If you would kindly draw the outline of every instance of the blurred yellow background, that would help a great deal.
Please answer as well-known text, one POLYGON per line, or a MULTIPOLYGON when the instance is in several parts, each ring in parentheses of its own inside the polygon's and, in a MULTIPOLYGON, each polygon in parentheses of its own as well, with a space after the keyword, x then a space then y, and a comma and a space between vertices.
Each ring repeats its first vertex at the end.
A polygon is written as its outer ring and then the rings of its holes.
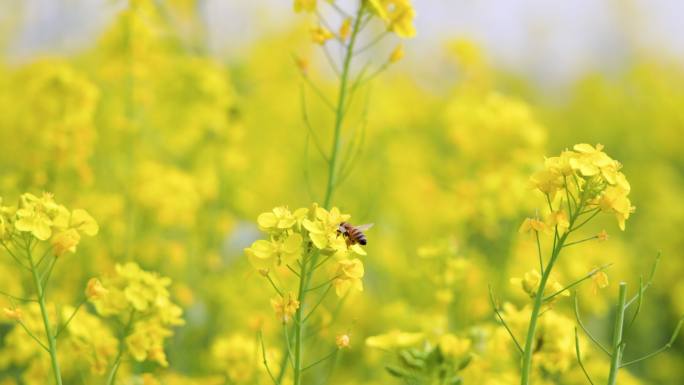
MULTIPOLYGON (((596 292, 588 285, 579 290, 585 323, 603 340, 609 341, 618 281, 625 280, 634 291, 660 249, 664 258, 635 325, 629 332, 630 353, 637 356, 663 346, 684 310, 684 236, 684 82, 681 4, 675 1, 545 3, 532 1, 488 2, 416 1, 416 38, 405 43, 406 57, 379 75, 352 106, 352 122, 368 113, 364 141, 353 170, 334 196, 334 204, 352 215, 352 223, 375 222, 368 236, 364 292, 337 311, 333 302, 322 306, 335 325, 318 330, 321 341, 347 331, 352 335, 351 349, 338 357, 330 384, 384 384, 394 380, 382 368, 392 358, 363 344, 365 338, 395 329, 438 336, 447 332, 469 337, 480 356, 464 383, 517 384, 518 357, 495 322, 488 298, 488 283, 498 295, 522 307, 528 299, 508 282, 537 266, 534 241, 518 233, 519 224, 546 203, 528 184, 529 175, 542 167, 544 159, 578 143, 600 143, 620 162, 632 186, 631 199, 637 209, 622 233, 610 218, 599 219, 585 232, 592 235, 605 228, 610 236, 607 242, 569 250, 559 262, 558 279, 566 282, 608 262, 610 287, 596 292)), ((134 363, 125 384, 148 383, 141 373, 155 373, 167 384, 270 384, 261 367, 255 336, 261 327, 275 358, 281 355, 279 326, 270 309, 268 288, 248 263, 242 250, 260 236, 254 219, 275 206, 306 207, 323 198, 326 167, 310 141, 302 117, 302 101, 320 139, 328 149, 331 121, 324 104, 308 89, 292 57, 308 58, 308 78, 332 96, 335 78, 322 53, 309 42, 309 16, 293 13, 290 1, 229 2, 193 0, 155 1, 11 1, 0 4, 0 109, 0 194, 4 202, 15 202, 21 193, 49 191, 65 205, 86 208, 100 224, 99 236, 85 240, 77 254, 65 256, 53 274, 55 301, 76 304, 89 277, 112 273, 114 264, 131 261, 172 278, 172 298, 183 307, 185 322, 166 346, 169 368, 134 363)), ((679 384, 684 376, 684 343, 681 338, 664 354, 626 369, 622 384, 679 384)), ((45 373, 9 339, 14 324, 5 319, 0 326, 0 384, 44 384, 45 373)), ((585 384, 574 358, 572 301, 561 301, 555 308, 569 326, 555 333, 571 342, 548 359, 569 364, 544 372, 544 383, 585 384)), ((0 289, 20 293, 23 287, 10 258, 0 258, 0 289)), ((100 383, 86 366, 73 362, 65 371, 66 383, 100 383)), ((382 63, 398 42, 391 37, 363 55, 382 63)), ((587 351, 587 360, 599 379, 607 365, 600 351, 587 351)), ((346 144, 356 138, 351 128, 342 135, 346 144)))

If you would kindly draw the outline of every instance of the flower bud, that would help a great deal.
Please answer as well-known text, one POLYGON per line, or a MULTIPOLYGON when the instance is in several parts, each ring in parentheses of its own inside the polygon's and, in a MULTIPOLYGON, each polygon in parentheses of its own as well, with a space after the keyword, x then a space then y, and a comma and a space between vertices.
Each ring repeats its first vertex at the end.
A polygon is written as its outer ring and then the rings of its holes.
POLYGON ((23 315, 23 313, 21 309, 17 308, 3 308, 3 311, 6 317, 12 320, 16 320, 17 321, 22 319, 23 315))
POLYGON ((388 59, 389 63, 395 63, 399 61, 403 58, 405 54, 404 49, 402 44, 398 44, 395 48, 391 53, 388 59))
POLYGON ((101 283, 98 278, 92 278, 87 282, 87 287, 85 292, 87 297, 92 300, 96 300, 101 298, 106 295, 108 291, 101 283))
POLYGON ((347 334, 340 334, 335 337, 336 344, 339 349, 348 348, 350 347, 350 336, 347 334))

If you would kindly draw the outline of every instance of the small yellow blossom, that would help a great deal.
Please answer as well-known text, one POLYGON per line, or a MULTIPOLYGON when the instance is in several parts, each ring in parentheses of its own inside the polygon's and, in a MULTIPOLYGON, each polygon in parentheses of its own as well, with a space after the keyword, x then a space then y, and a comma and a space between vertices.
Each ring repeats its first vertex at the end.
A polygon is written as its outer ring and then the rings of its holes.
POLYGON ((333 279, 333 285, 338 296, 341 297, 346 294, 349 289, 353 289, 359 291, 363 291, 363 284, 361 279, 364 275, 364 266, 360 259, 353 259, 351 260, 342 260, 338 262, 337 278, 333 279))
POLYGON ((533 218, 526 218, 521 225, 519 229, 519 233, 528 233, 532 231, 545 233, 549 233, 550 231, 549 227, 543 222, 537 219, 533 218))
POLYGON ((52 237, 51 242, 55 256, 60 256, 67 252, 74 253, 78 244, 80 240, 80 235, 75 229, 71 228, 57 233, 52 237))
POLYGON ((391 53, 388 60, 391 63, 395 63, 399 61, 403 58, 405 54, 403 44, 398 44, 391 53))
POLYGON ((338 232, 340 223, 347 221, 351 216, 342 214, 338 208, 334 207, 329 211, 317 206, 314 212, 314 218, 310 219, 304 219, 302 223, 303 227, 309 231, 309 236, 314 244, 319 249, 323 249, 335 246, 338 248, 345 244, 343 237, 339 236, 338 232))
POLYGON ((277 240, 265 241, 267 240, 256 240, 250 247, 245 249, 245 253, 254 267, 258 269, 267 269, 274 265, 280 266, 290 264, 294 262, 301 256, 303 239, 301 235, 297 233, 292 233, 281 241, 277 240))
POLYGON ((346 40, 349 36, 351 31, 351 27, 352 19, 350 18, 346 18, 342 23, 339 29, 339 36, 342 40, 346 40))
POLYGON ((277 318, 284 323, 288 323, 292 318, 300 305, 299 301, 295 297, 293 293, 290 292, 283 296, 279 296, 275 298, 271 299, 271 304, 275 312, 277 318))
POLYGON ((336 336, 335 340, 336 344, 339 349, 348 348, 350 347, 350 343, 351 339, 349 335, 349 334, 344 333, 346 334, 341 334, 336 336))
POLYGON ((415 15, 415 11, 410 0, 368 0, 372 9, 387 25, 387 29, 393 32, 398 36, 402 38, 409 38, 415 36, 416 31, 413 22, 415 15))
POLYGON ((94 300, 99 299, 106 295, 109 291, 104 287, 99 279, 95 278, 92 278, 88 281, 85 293, 86 293, 87 298, 94 300))
POLYGON ((12 320, 21 320, 23 316, 23 313, 21 309, 17 308, 3 308, 3 312, 7 318, 8 318, 12 320))
POLYGON ((548 195, 552 201, 563 185, 563 180, 559 174, 555 170, 547 168, 534 173, 530 179, 531 184, 536 188, 543 193, 548 195))
POLYGON ((68 225, 69 211, 63 206, 56 204, 51 194, 45 193, 39 198, 32 194, 26 193, 21 196, 19 208, 16 212, 17 219, 14 224, 16 229, 23 232, 29 232, 36 238, 40 240, 47 240, 52 234, 52 227, 64 228, 68 225))
POLYGON ((334 37, 332 33, 324 27, 320 26, 315 26, 310 29, 310 32, 312 40, 315 43, 322 45, 328 40, 334 37))
POLYGON ((308 209, 304 208, 299 209, 292 213, 290 211, 287 207, 282 206, 275 208, 270 212, 260 214, 257 219, 257 223, 262 231, 283 230, 291 228, 303 220, 307 213, 308 209))
POLYGON ((618 222, 619 228, 624 231, 625 229, 625 222, 635 210, 627 196, 628 192, 617 186, 607 186, 599 198, 599 206, 603 212, 612 213, 614 214, 618 222))

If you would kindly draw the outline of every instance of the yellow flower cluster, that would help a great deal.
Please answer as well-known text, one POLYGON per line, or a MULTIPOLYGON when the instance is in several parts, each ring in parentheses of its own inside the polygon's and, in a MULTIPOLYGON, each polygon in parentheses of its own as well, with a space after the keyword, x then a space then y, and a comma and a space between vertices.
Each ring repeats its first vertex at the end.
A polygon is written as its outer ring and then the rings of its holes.
POLYGON ((628 197, 630 190, 630 185, 625 176, 620 170, 621 164, 607 155, 603 150, 603 145, 576 144, 572 150, 563 151, 559 156, 546 159, 544 169, 539 171, 532 176, 531 181, 534 186, 552 200, 564 189, 577 194, 576 198, 586 207, 600 208, 602 212, 614 214, 621 230, 625 230, 625 222, 634 210, 628 197))
POLYGON ((127 351, 135 360, 140 362, 148 360, 156 362, 163 366, 168 366, 163 348, 164 340, 172 335, 171 327, 184 324, 182 313, 182 309, 171 301, 168 287, 171 283, 170 279, 152 272, 144 271, 136 263, 128 263, 121 265, 116 265, 116 275, 103 278, 102 282, 91 280, 86 290, 89 299, 94 305, 99 314, 106 317, 113 316, 117 318, 127 326, 125 341, 127 351))
MULTIPOLYGON (((393 33, 400 38, 410 38, 415 36, 416 32, 414 24, 416 13, 410 0, 362 0, 361 5, 364 11, 366 11, 383 22, 387 30, 393 33)), ((350 35, 352 26, 352 22, 351 18, 345 18, 340 25, 337 36, 328 29, 322 26, 315 26, 310 29, 312 41, 319 44, 324 44, 328 39, 337 38, 341 41, 345 41, 350 35)), ((293 8, 295 12, 303 12, 312 13, 317 11, 317 0, 294 0, 293 8)), ((334 0, 330 0, 334 7, 339 7, 334 0)))
POLYGON ((415 26, 412 24, 415 17, 415 11, 410 0, 368 0, 373 12, 385 22, 388 30, 393 32, 398 36, 404 38, 409 38, 415 36, 415 26))
POLYGON ((60 256, 67 252, 75 252, 81 238, 81 233, 92 237, 100 231, 98 225, 89 213, 81 209, 76 209, 69 211, 66 207, 55 202, 52 194, 46 193, 38 197, 30 193, 25 193, 20 198, 18 206, 0 206, 0 237, 4 240, 12 240, 14 235, 22 234, 29 234, 34 238, 40 241, 45 241, 49 240, 55 255, 60 256))
MULTIPOLYGON (((340 225, 349 219, 351 215, 343 214, 335 206, 329 211, 315 204, 310 208, 300 208, 292 211, 285 207, 276 207, 271 211, 260 214, 257 219, 258 228, 267 235, 269 239, 260 239, 244 250, 252 266, 262 275, 271 281, 270 272, 293 271, 298 266, 308 265, 313 258, 320 258, 321 264, 332 258, 336 261, 334 275, 329 282, 335 289, 336 294, 341 297, 351 290, 363 291, 362 279, 364 275, 364 267, 362 261, 355 257, 365 255, 365 250, 358 244, 348 241, 340 231, 340 225)), ((270 301, 278 320, 287 324, 293 317, 300 305, 295 295, 290 291, 283 293, 279 291, 277 296, 270 301)), ((314 270, 319 266, 309 266, 314 270)))
MULTIPOLYGON (((277 267, 284 267, 292 264, 304 256, 316 251, 322 255, 333 256, 338 260, 340 272, 338 278, 342 286, 342 281, 359 280, 363 275, 363 266, 360 260, 352 257, 366 255, 365 250, 358 244, 348 244, 345 239, 339 231, 340 224, 348 220, 350 216, 342 213, 335 207, 329 211, 314 204, 312 208, 300 208, 292 212, 286 207, 276 207, 271 212, 263 213, 257 217, 257 222, 260 229, 268 235, 268 240, 256 240, 245 252, 250 262, 256 269, 269 271, 277 267)), ((359 288, 355 281, 353 286, 359 288)))

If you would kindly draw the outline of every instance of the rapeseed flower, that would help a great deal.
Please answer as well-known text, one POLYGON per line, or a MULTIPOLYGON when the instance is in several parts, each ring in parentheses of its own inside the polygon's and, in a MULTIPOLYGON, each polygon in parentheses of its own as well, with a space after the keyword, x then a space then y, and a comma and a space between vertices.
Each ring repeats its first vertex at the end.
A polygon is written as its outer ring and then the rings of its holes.
POLYGON ((367 0, 376 15, 386 23, 388 30, 393 32, 398 36, 402 38, 410 38, 415 36, 416 31, 413 22, 415 15, 415 11, 410 0, 367 0))
POLYGON ((631 188, 624 174, 620 171, 621 164, 606 154, 602 145, 593 146, 585 143, 581 143, 574 146, 572 151, 563 151, 559 156, 546 159, 544 169, 537 172, 530 179, 533 186, 548 196, 550 201, 554 201, 561 190, 567 190, 562 196, 576 201, 575 205, 582 204, 584 209, 588 207, 597 208, 606 213, 613 214, 616 218, 620 229, 624 230, 626 221, 635 209, 628 198, 631 188))
POLYGON ((285 295, 279 296, 275 298, 271 299, 271 304, 275 313, 277 318, 283 323, 288 323, 292 318, 299 307, 300 303, 292 292, 289 292, 285 295))
POLYGON ((358 291, 363 291, 363 284, 362 279, 364 275, 364 267, 362 261, 356 258, 349 260, 342 260, 338 261, 338 266, 336 278, 332 281, 335 288, 336 294, 340 297, 344 296, 350 289, 358 291))

